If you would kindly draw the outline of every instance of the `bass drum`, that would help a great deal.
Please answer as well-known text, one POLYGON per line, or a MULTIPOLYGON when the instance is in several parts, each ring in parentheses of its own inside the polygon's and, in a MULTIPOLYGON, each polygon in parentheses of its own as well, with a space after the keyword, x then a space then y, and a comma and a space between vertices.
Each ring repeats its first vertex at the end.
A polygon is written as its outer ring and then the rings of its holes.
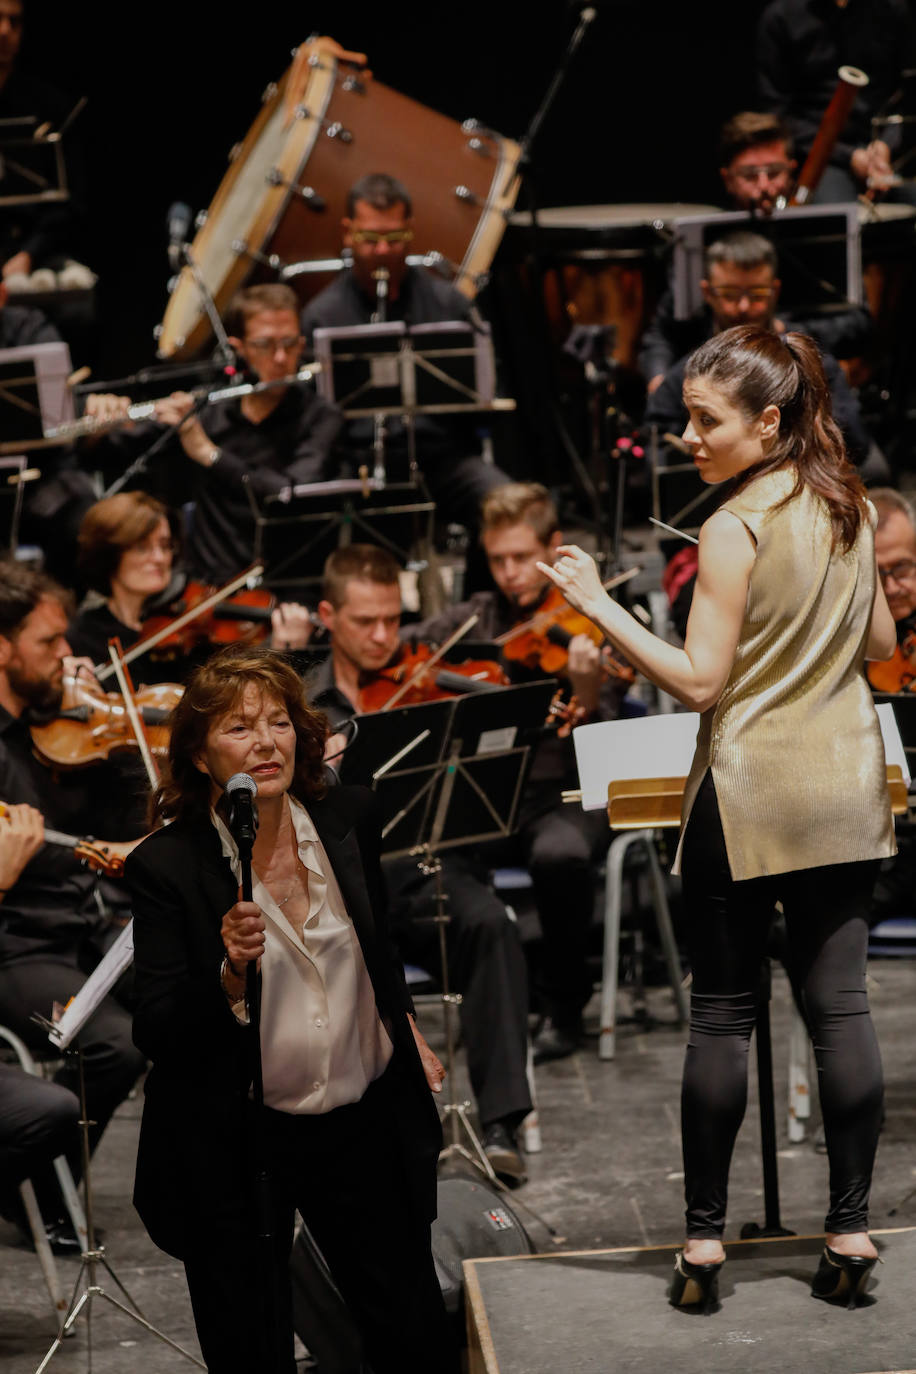
MULTIPOLYGON (((438 252, 452 265, 455 286, 472 299, 486 276, 517 194, 519 146, 470 120, 460 124, 352 70, 325 49, 312 55, 305 94, 290 117, 284 99, 292 68, 265 92, 262 108, 244 140, 231 155, 231 164, 192 244, 191 253, 220 313, 256 269, 258 279, 274 279, 288 263, 337 258, 348 189, 362 176, 382 169, 405 183, 414 203, 415 253, 438 252)), ((191 270, 184 267, 172 291, 159 334, 159 355, 183 359, 193 355, 207 343, 212 333, 191 270)), ((329 273, 311 272, 295 276, 295 287, 304 302, 330 281, 329 273)))
POLYGON ((518 264, 528 290, 532 281, 527 259, 533 254, 539 263, 543 303, 555 342, 561 344, 575 325, 616 325, 614 356, 624 366, 635 368, 640 339, 664 285, 664 266, 677 217, 717 213, 715 206, 672 203, 592 205, 546 208, 537 212, 537 229, 533 234, 530 213, 513 214, 506 248, 518 264))

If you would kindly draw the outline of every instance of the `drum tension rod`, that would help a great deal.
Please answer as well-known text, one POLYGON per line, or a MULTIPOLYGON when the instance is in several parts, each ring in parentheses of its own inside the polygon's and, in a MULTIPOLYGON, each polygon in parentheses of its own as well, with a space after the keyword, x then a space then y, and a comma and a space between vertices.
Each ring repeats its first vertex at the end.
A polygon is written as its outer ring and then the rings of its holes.
MULTIPOLYGON (((348 144, 353 141, 353 133, 338 121, 328 123, 314 115, 318 120, 319 124, 329 138, 336 139, 348 144)), ((305 105, 298 105, 295 110, 295 116, 300 119, 308 119, 313 118, 312 112, 305 105)))
POLYGON ((232 251, 239 255, 244 255, 261 265, 268 267, 272 270, 280 272, 288 265, 276 254, 266 255, 250 247, 245 240, 234 239, 231 244, 232 251))
POLYGON ((310 186, 298 186, 286 179, 277 167, 270 169, 266 175, 266 182, 273 186, 281 186, 298 196, 314 211, 319 212, 326 210, 326 201, 310 186))

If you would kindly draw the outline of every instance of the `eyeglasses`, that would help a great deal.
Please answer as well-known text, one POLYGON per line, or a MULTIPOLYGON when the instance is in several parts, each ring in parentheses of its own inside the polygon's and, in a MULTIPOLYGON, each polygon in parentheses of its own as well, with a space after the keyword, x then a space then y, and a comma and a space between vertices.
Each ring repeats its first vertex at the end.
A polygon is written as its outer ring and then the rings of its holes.
POLYGON ((901 560, 886 568, 879 567, 878 573, 883 586, 891 579, 898 583, 912 581, 916 576, 916 560, 901 560))
POLYGON ((376 246, 383 243, 390 247, 410 242, 413 237, 413 231, 409 229, 403 229, 384 232, 366 230, 355 230, 350 234, 353 244, 365 244, 369 246, 376 246))
POLYGON ((302 336, 290 336, 278 339, 270 337, 244 340, 246 347, 258 353, 272 353, 277 351, 292 352, 302 346, 302 336))
POLYGON ((125 553, 134 555, 138 557, 147 557, 155 553, 170 556, 174 555, 177 551, 175 542, 169 538, 159 540, 145 540, 126 549, 125 553))
POLYGON ((752 182, 756 181, 762 177, 768 180, 775 179, 791 170, 791 164, 787 162, 774 162, 760 165, 746 165, 733 169, 733 175, 741 181, 752 182))
POLYGON ((751 302, 765 302, 772 297, 774 288, 764 286, 750 287, 728 286, 711 286, 708 291, 718 299, 736 303, 746 298, 751 302))

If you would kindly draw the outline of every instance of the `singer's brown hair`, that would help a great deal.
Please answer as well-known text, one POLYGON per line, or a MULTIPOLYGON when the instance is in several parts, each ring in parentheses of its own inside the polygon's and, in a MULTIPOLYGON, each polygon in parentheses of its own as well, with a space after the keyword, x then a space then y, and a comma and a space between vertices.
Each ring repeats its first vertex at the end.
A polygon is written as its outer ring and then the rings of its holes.
POLYGON ((824 499, 830 514, 835 545, 847 552, 855 542, 866 511, 866 493, 858 473, 847 458, 843 437, 833 417, 830 394, 817 345, 808 335, 793 332, 783 335, 757 325, 740 325, 716 335, 688 357, 684 382, 701 378, 720 389, 750 422, 756 420, 767 406, 774 405, 781 411, 777 437, 762 461, 742 473, 730 491, 738 491, 758 476, 793 464, 796 472, 796 483, 787 500, 791 500, 806 484, 824 499))
POLYGON ((193 672, 182 697, 170 716, 170 740, 167 758, 151 806, 151 821, 155 825, 167 820, 207 815, 210 804, 210 779, 196 767, 195 761, 204 749, 209 730, 237 707, 247 686, 254 684, 262 695, 280 701, 290 716, 297 740, 294 774, 289 792, 305 804, 323 795, 326 787, 323 765, 324 748, 329 729, 325 715, 307 705, 302 681, 289 663, 279 654, 266 648, 231 645, 217 651, 193 672))

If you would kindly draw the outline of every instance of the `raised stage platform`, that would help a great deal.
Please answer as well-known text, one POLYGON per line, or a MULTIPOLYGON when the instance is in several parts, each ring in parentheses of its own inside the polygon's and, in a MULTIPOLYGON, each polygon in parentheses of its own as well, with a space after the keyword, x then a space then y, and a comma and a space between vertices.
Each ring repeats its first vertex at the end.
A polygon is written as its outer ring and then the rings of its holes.
POLYGON ((658 1246, 465 1261, 466 1303, 471 1374, 660 1374, 667 1369, 682 1374, 903 1374, 916 1373, 916 1227, 872 1232, 884 1262, 873 1271, 866 1297, 855 1312, 810 1297, 810 1284, 823 1244, 823 1236, 728 1242, 728 1260, 720 1280, 720 1309, 709 1316, 668 1306, 667 1294, 676 1246, 658 1246))

